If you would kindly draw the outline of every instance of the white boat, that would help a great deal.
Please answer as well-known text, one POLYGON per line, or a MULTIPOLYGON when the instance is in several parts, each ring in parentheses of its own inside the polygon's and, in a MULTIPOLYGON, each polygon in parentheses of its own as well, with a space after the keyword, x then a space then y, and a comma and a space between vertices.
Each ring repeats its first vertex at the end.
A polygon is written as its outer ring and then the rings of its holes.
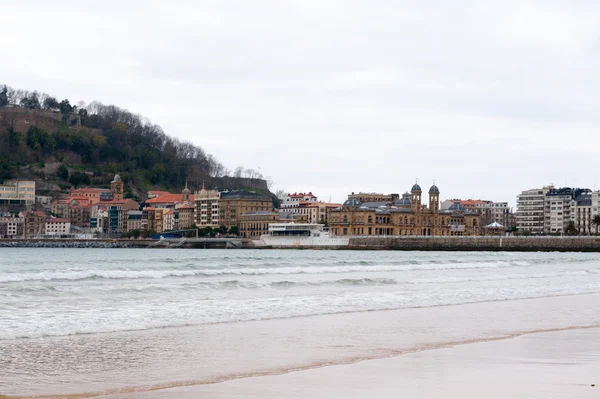
POLYGON ((275 223, 269 225, 268 229, 269 233, 261 236, 259 246, 280 247, 341 247, 349 245, 349 238, 332 236, 329 231, 325 231, 323 224, 293 223, 275 223))

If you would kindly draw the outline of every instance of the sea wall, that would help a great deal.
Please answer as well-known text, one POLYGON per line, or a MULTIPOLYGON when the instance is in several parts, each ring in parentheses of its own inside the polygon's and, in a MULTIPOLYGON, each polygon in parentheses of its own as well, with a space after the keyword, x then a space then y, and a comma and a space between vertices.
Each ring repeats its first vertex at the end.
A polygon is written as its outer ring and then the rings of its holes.
POLYGON ((539 251, 588 252, 600 252, 600 237, 499 237, 495 236, 463 237, 449 236, 451 237, 358 237, 350 238, 350 244, 348 249, 381 250, 463 251, 528 251, 532 252, 539 251))
POLYGON ((124 240, 80 240, 58 239, 5 239, 0 241, 0 248, 132 248, 147 247, 149 243, 144 241, 124 240))

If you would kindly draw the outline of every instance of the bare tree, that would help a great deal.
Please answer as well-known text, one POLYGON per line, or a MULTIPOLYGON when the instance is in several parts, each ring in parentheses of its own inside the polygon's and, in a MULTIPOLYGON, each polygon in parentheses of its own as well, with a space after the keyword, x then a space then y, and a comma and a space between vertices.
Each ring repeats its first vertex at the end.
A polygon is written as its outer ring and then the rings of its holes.
POLYGON ((238 166, 234 171, 233 177, 237 178, 241 178, 244 171, 244 170, 243 166, 238 166))
POLYGON ((279 190, 276 190, 275 194, 279 199, 283 200, 287 197, 288 193, 285 191, 281 189, 277 189, 279 190))
POLYGON ((268 190, 270 191, 272 187, 274 182, 271 176, 267 176, 266 178, 266 182, 268 190))

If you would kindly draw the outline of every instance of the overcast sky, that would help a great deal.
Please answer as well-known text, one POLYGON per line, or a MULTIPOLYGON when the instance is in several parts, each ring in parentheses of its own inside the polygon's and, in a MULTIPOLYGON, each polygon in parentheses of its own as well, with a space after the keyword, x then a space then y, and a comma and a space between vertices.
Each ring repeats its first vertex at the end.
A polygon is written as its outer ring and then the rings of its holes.
POLYGON ((167 134, 198 144, 231 169, 239 165, 257 169, 274 180, 274 187, 291 191, 312 191, 324 200, 342 201, 350 191, 405 192, 417 178, 425 191, 435 179, 443 199, 458 197, 515 202, 515 196, 522 190, 550 183, 600 188, 600 78, 600 2, 592 0, 498 1, 438 0, 418 1, 350 0, 254 1, 242 0, 188 1, 119 1, 3 0, 0 4, 0 81, 16 88, 43 91, 61 98, 114 104, 143 115, 163 127, 167 134))

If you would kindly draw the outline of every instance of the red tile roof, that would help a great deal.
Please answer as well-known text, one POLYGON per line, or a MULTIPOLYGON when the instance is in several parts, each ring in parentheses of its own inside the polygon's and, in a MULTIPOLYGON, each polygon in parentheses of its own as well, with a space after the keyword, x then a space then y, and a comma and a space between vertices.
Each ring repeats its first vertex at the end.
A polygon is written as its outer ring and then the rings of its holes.
MULTIPOLYGON (((158 196, 148 200, 146 202, 150 204, 163 203, 180 203, 184 202, 182 199, 183 194, 174 194, 169 193, 165 194, 162 194, 158 196)), ((190 194, 190 201, 193 202, 194 200, 194 196, 190 194)))

